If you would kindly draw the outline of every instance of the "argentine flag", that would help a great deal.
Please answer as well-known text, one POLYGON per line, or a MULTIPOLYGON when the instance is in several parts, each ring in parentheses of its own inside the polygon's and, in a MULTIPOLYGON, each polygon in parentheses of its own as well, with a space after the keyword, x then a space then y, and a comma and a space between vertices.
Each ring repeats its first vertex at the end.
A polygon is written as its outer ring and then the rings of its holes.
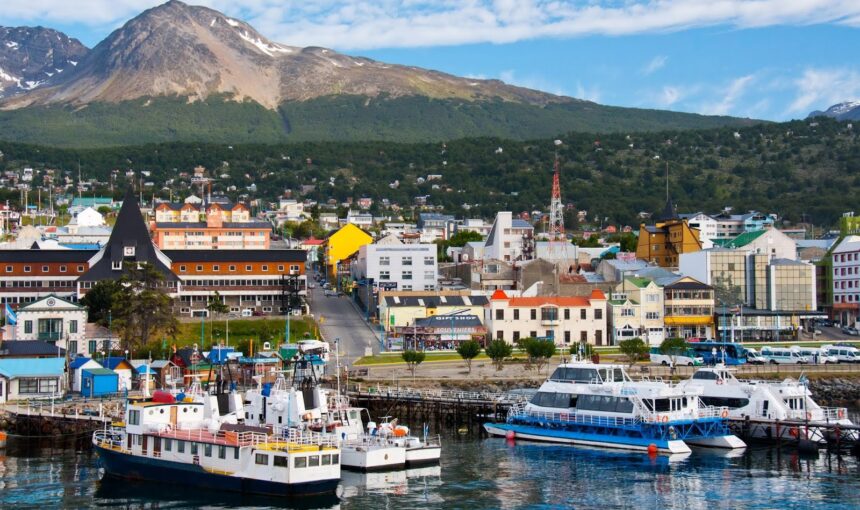
POLYGON ((17 316, 11 308, 8 303, 5 306, 5 319, 7 324, 12 325, 17 325, 17 316))

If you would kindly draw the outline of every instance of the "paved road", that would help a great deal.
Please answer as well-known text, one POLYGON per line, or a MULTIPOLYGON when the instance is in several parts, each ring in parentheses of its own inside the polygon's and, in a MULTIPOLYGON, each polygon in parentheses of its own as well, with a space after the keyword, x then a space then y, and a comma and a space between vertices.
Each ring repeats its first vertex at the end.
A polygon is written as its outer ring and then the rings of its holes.
POLYGON ((375 354, 379 353, 379 342, 349 298, 345 296, 337 297, 326 297, 318 285, 315 289, 311 289, 310 302, 311 312, 319 322, 322 316, 321 331, 325 340, 333 343, 336 338, 340 338, 341 363, 349 366, 358 358, 371 352, 375 354))

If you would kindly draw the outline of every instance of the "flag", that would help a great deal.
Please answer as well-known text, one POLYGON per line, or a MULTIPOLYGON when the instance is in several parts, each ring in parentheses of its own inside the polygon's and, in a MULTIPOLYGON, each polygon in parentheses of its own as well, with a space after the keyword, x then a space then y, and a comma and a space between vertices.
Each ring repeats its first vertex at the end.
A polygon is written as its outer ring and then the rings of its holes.
POLYGON ((17 325, 17 316, 8 303, 5 306, 5 319, 7 324, 12 325, 17 325))

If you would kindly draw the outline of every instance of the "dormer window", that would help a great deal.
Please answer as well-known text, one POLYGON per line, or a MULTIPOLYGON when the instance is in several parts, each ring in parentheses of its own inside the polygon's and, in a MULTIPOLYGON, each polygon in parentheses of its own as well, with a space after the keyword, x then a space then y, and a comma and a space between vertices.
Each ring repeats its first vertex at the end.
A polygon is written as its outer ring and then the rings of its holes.
POLYGON ((123 250, 123 256, 126 257, 134 257, 135 255, 135 247, 133 246, 125 246, 123 250))
POLYGON ((112 270, 117 271, 122 270, 122 261, 120 260, 115 260, 117 261, 112 261, 112 270))

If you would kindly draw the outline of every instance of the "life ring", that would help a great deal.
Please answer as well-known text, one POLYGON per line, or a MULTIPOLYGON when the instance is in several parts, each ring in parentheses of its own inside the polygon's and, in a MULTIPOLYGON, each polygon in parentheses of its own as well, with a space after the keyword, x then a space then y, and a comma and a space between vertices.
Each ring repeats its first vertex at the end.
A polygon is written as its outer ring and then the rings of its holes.
POLYGON ((662 418, 662 422, 665 423, 667 423, 669 421, 669 417, 668 415, 664 415, 662 418))
POLYGON ((727 418, 729 413, 728 412, 725 408, 721 413, 721 417, 723 418, 727 418))
POLYGON ((797 428, 796 427, 792 427, 791 429, 790 427, 789 433, 792 437, 797 438, 799 433, 797 428))
POLYGON ((839 419, 843 419, 845 416, 845 410, 842 408, 840 408, 837 413, 839 419))

